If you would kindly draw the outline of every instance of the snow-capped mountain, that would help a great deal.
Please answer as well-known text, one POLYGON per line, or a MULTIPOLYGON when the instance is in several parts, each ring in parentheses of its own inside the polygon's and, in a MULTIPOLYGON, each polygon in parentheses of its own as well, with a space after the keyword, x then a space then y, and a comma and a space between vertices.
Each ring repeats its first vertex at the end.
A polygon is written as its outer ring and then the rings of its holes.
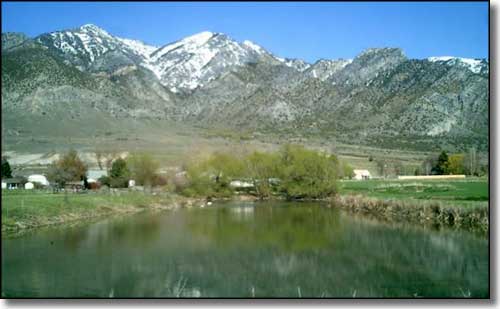
POLYGON ((216 78, 231 68, 259 61, 281 62, 300 71, 305 70, 309 65, 302 60, 294 59, 284 59, 276 57, 257 44, 247 40, 240 43, 221 33, 203 32, 190 36, 178 41, 159 47, 148 45, 140 41, 113 36, 106 31, 92 24, 87 24, 77 29, 53 32, 39 36, 35 40, 65 58, 67 62, 75 66, 82 71, 99 72, 106 72, 113 71, 123 66, 137 65, 152 71, 163 85, 175 92, 182 91, 190 91, 199 87, 216 78))
POLYGON ((276 59, 278 60, 284 64, 289 67, 291 67, 299 71, 300 72, 302 72, 308 69, 311 65, 303 60, 299 59, 281 58, 277 57, 276 59))
POLYGON ((433 62, 439 62, 444 63, 448 65, 456 65, 468 68, 471 72, 478 74, 482 71, 486 73, 488 72, 488 63, 483 59, 478 59, 464 58, 448 56, 443 56, 439 57, 431 57, 427 58, 428 61, 433 62))
POLYGON ((109 67, 114 67, 126 64, 133 64, 146 62, 149 56, 157 48, 134 40, 124 39, 110 35, 108 32, 92 24, 86 24, 77 29, 53 32, 39 36, 35 40, 61 56, 69 63, 76 66, 79 70, 99 71, 108 69, 101 66, 96 67, 96 63, 100 58, 111 55, 117 59, 108 59, 109 67))
POLYGON ((165 85, 174 91, 183 90, 192 90, 209 82, 235 66, 241 66, 250 63, 254 63, 258 61, 273 61, 274 57, 268 52, 261 47, 248 41, 239 43, 224 34, 218 33, 207 32, 199 33, 176 42, 163 46, 151 54, 149 67, 161 81, 165 85))
POLYGON ((320 80, 324 81, 326 80, 342 69, 347 65, 352 62, 352 59, 343 60, 345 59, 333 60, 322 59, 319 60, 307 69, 306 74, 311 77, 320 79, 320 80))
POLYGON ((135 40, 117 37, 94 25, 85 25, 80 28, 49 33, 31 39, 19 34, 2 34, 2 109, 7 109, 14 115, 70 115, 72 119, 89 115, 107 115, 116 118, 143 118, 166 119, 204 126, 216 125, 236 129, 261 130, 331 134, 366 143, 391 140, 394 135, 402 134, 411 140, 411 145, 431 142, 442 137, 454 143, 469 142, 487 146, 484 137, 488 129, 488 61, 453 57, 434 57, 426 59, 408 59, 400 48, 369 48, 352 59, 320 60, 311 65, 300 59, 279 58, 257 44, 247 40, 239 42, 222 33, 202 32, 160 47, 152 46, 135 40))

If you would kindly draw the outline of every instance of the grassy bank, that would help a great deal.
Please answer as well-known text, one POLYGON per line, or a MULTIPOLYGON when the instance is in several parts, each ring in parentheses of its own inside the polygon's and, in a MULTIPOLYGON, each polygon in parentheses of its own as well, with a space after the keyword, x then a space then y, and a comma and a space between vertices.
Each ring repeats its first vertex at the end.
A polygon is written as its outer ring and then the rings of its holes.
POLYGON ((339 182, 339 192, 344 195, 347 194, 359 194, 370 197, 379 198, 429 200, 448 202, 458 205, 471 204, 470 202, 487 202, 489 198, 488 185, 488 180, 485 178, 468 178, 463 180, 372 180, 362 181, 348 180, 339 182))
POLYGON ((2 231, 13 231, 44 226, 71 222, 115 214, 135 213, 146 210, 156 210, 171 209, 194 203, 194 199, 188 199, 177 196, 164 194, 158 195, 146 194, 138 192, 100 193, 68 194, 67 201, 63 193, 54 194, 46 191, 32 191, 18 190, 12 191, 2 190, 2 231))
POLYGON ((483 234, 487 233, 489 225, 488 218, 489 211, 488 206, 488 183, 486 179, 472 178, 474 179, 441 181, 431 180, 418 181, 410 180, 403 181, 395 180, 343 181, 340 185, 340 194, 335 199, 335 205, 352 212, 366 214, 384 220, 410 222, 423 225, 442 226, 464 229, 483 234))

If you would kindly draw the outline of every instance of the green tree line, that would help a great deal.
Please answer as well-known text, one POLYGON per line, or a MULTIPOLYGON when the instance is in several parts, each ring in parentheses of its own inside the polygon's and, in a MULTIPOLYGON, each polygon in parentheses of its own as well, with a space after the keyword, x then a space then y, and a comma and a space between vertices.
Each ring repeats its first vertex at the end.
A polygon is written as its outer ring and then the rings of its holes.
POLYGON ((352 169, 348 164, 339 161, 336 156, 307 149, 303 146, 293 145, 286 145, 276 152, 265 152, 255 151, 247 155, 239 156, 227 153, 215 153, 205 160, 188 166, 187 171, 187 184, 178 190, 187 196, 205 196, 212 197, 229 196, 233 194, 234 190, 230 185, 232 180, 241 180, 252 184, 255 194, 261 198, 265 198, 274 195, 282 195, 288 199, 317 198, 323 198, 333 195, 338 191, 336 182, 339 177, 352 177, 352 169))

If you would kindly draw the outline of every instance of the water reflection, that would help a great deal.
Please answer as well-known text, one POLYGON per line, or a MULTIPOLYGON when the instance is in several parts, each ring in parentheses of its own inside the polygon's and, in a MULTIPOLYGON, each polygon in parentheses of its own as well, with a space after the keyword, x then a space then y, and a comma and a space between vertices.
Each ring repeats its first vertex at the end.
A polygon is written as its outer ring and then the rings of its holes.
POLYGON ((2 292, 4 296, 39 297, 251 297, 297 297, 299 293, 303 297, 467 297, 483 297, 488 295, 488 239, 478 238, 466 233, 426 231, 418 228, 383 224, 375 220, 357 217, 313 203, 266 202, 262 203, 228 203, 201 209, 186 209, 174 212, 146 214, 107 220, 85 226, 40 231, 14 239, 2 239, 2 292))

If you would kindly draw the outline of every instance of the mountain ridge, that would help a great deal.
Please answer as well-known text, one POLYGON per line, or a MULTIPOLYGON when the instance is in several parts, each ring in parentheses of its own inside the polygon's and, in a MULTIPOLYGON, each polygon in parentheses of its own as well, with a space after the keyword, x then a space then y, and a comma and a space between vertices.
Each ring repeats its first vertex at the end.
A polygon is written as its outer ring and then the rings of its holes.
POLYGON ((311 64, 299 59, 280 58, 252 41, 237 42, 225 34, 205 31, 158 47, 135 40, 117 37, 94 25, 88 24, 78 28, 43 34, 32 39, 13 34, 2 34, 2 59, 9 63, 6 69, 2 68, 2 79, 9 83, 2 83, 2 108, 23 113, 37 113, 50 106, 67 108, 70 101, 84 109, 88 108, 117 117, 149 117, 187 122, 208 127, 219 126, 230 128, 289 134, 316 134, 341 138, 359 143, 378 143, 397 137, 418 144, 422 141, 430 145, 445 141, 459 148, 475 144, 479 147, 487 147, 488 113, 488 85, 489 63, 484 59, 471 59, 455 57, 432 57, 425 59, 408 59, 400 48, 368 48, 352 59, 321 59, 311 64), (75 75, 93 85, 89 87, 74 81, 75 75), (30 70, 30 75, 23 75, 20 66, 30 70), (30 53, 36 54, 38 58, 30 60, 30 53), (59 68, 55 77, 51 76, 55 68, 59 68), (53 66, 42 66, 45 61, 53 66))

